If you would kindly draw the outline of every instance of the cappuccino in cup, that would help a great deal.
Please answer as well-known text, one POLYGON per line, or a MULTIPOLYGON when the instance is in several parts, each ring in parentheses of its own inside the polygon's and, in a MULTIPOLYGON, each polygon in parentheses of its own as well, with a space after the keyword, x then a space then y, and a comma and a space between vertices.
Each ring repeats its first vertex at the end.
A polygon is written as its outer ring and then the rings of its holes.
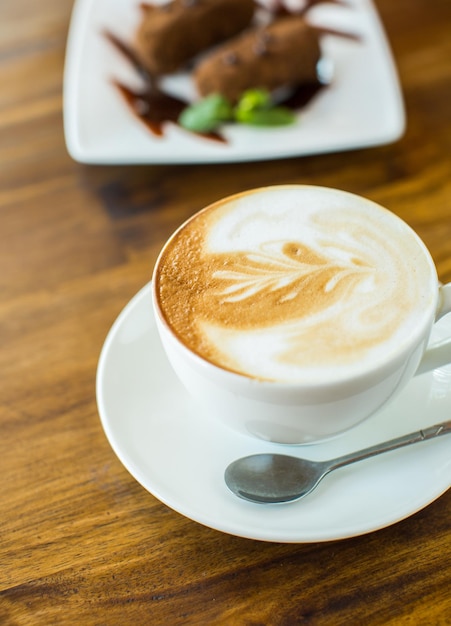
MULTIPOLYGON (((334 189, 295 185, 256 189, 226 198, 198 212, 176 231, 161 252, 154 272, 153 297, 158 326, 171 361, 190 391, 199 388, 198 376, 209 380, 213 387, 207 391, 201 383, 198 396, 215 396, 213 413, 227 407, 242 422, 232 401, 241 395, 239 414, 248 410, 254 417, 247 416, 247 431, 275 441, 302 442, 330 434, 319 415, 339 401, 340 406, 362 393, 373 396, 358 421, 384 403, 376 398, 388 376, 393 391, 406 383, 418 366, 436 313, 439 292, 435 267, 425 246, 411 228, 391 212, 366 199, 334 189), (269 427, 268 405, 275 414, 276 428, 269 427), (304 413, 308 422, 319 420, 313 429, 302 424, 304 413), (193 372, 186 377, 186 363, 193 372), (291 415, 284 427, 286 410, 291 415), (285 430, 279 437, 270 433, 285 430)), ((348 428, 349 417, 336 417, 336 431, 348 428)))

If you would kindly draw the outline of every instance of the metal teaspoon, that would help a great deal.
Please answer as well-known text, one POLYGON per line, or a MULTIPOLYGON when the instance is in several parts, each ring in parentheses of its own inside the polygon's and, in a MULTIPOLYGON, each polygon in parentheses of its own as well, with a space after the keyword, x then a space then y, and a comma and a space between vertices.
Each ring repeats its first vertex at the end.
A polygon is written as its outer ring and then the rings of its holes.
POLYGON ((266 453, 253 455, 237 459, 226 468, 225 475, 225 481, 230 490, 236 495, 243 499, 258 503, 280 503, 293 501, 302 498, 312 492, 323 478, 331 471, 385 452, 451 433, 451 420, 430 427, 333 459, 319 462, 286 455, 266 453))

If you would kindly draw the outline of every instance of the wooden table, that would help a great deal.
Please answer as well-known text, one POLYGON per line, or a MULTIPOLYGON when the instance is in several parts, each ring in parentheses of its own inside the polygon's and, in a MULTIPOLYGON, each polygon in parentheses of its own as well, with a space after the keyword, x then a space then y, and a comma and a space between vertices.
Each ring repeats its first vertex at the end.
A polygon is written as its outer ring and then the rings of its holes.
POLYGON ((83 166, 67 155, 62 128, 62 72, 72 0, 2 0, 0 7, 0 363, 0 623, 10 626, 64 624, 206 624, 443 625, 451 623, 451 492, 404 521, 375 533, 335 542, 290 545, 260 542, 227 535, 194 522, 171 510, 143 489, 120 464, 106 439, 98 417, 95 394, 96 365, 106 333, 125 304, 148 280, 162 242, 182 220, 204 205, 226 195, 263 184, 307 183, 331 186, 362 194, 387 206, 414 227, 432 251, 441 281, 451 281, 451 3, 447 0, 377 0, 393 48, 405 96, 408 124, 404 137, 392 145, 343 153, 258 163, 200 166, 83 166))

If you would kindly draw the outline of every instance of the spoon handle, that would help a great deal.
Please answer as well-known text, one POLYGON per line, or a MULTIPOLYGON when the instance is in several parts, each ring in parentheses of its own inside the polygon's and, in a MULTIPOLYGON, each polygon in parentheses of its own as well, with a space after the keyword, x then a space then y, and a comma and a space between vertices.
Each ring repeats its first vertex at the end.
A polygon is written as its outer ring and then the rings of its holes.
POLYGON ((384 442, 375 445, 356 452, 351 453, 331 460, 326 462, 328 470, 329 471, 369 458, 376 455, 416 443, 451 433, 451 421, 446 421, 418 431, 384 442))

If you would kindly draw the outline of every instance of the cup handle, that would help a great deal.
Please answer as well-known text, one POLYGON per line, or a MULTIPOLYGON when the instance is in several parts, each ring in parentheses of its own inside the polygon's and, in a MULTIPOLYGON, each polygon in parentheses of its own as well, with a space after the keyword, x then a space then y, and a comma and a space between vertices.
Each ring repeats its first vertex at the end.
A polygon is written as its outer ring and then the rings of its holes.
POLYGON ((438 309, 436 315, 436 321, 448 313, 451 312, 451 283, 447 283, 446 285, 439 285, 439 302, 438 309))
MULTIPOLYGON (((415 374, 417 375, 442 367, 451 363, 451 338, 447 338, 434 344, 425 351, 421 362, 415 374)), ((439 286, 439 301, 435 319, 438 320, 445 315, 451 312, 451 283, 439 286)))

